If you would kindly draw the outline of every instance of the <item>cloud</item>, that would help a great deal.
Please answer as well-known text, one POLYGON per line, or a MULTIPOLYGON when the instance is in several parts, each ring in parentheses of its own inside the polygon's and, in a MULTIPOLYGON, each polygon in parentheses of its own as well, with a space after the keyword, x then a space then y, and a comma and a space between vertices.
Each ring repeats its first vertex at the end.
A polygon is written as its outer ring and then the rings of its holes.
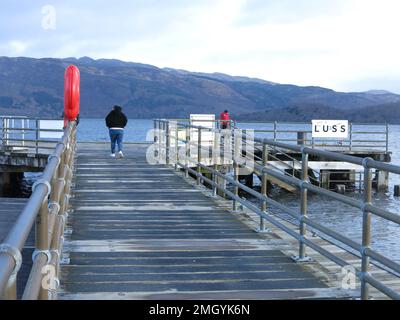
POLYGON ((24 55, 27 51, 30 46, 30 43, 16 40, 12 40, 3 45, 0 45, 0 50, 3 51, 9 52, 11 55, 15 55, 19 56, 20 55, 24 55))
POLYGON ((400 93, 400 85, 395 85, 400 73, 400 44, 397 40, 400 23, 397 14, 400 10, 400 3, 396 0, 287 0, 274 1, 270 0, 136 0, 111 3, 105 0, 81 1, 76 0, 28 1, 20 2, 3 0, 0 6, 0 55, 24 55, 38 57, 90 56, 94 58, 114 58, 151 64, 161 67, 170 67, 207 72, 223 72, 236 75, 245 75, 283 83, 293 83, 301 85, 318 85, 351 92, 358 88, 384 88, 386 75, 391 77, 390 88, 400 93), (56 30, 42 29, 42 7, 50 3, 56 10, 56 30))
POLYGON ((349 0, 338 0, 334 1, 324 0, 282 0, 278 1, 272 0, 246 0, 243 5, 241 11, 236 20, 239 25, 249 25, 269 23, 288 23, 299 22, 316 17, 335 16, 342 14, 346 10, 347 6, 350 2, 349 0))

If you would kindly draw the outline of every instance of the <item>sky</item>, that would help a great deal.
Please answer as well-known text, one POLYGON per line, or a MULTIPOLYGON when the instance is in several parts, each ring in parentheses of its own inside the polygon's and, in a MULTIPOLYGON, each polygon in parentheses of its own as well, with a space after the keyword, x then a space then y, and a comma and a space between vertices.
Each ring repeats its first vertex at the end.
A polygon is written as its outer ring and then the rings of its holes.
POLYGON ((57 58, 89 56, 96 59, 109 58, 200 72, 220 72, 232 75, 255 77, 279 83, 322 86, 340 91, 366 91, 372 89, 380 89, 400 93, 400 1, 396 0, 132 0, 128 1, 116 0, 67 1, 51 0, 0 0, 0 56, 52 57, 57 58))

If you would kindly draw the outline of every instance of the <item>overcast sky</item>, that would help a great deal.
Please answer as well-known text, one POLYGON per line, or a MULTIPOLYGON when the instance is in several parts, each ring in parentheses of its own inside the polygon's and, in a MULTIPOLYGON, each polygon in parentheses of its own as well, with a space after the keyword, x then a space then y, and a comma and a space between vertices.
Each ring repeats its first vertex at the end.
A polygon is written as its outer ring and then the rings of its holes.
POLYGON ((151 64, 160 67, 169 67, 204 72, 219 72, 260 78, 276 82, 303 85, 317 85, 343 91, 363 91, 371 89, 385 89, 400 93, 400 0, 180 0, 133 0, 127 1, 93 0, 89 1, 0 0, 0 56, 54 57, 87 56, 94 58, 111 58, 151 64))

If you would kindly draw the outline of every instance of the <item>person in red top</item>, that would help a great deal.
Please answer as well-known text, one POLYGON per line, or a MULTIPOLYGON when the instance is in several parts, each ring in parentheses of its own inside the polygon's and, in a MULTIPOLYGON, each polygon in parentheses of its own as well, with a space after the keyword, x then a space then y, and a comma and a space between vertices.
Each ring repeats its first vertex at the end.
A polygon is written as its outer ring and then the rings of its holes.
POLYGON ((223 110, 225 111, 220 114, 220 121, 221 119, 220 126, 221 124, 221 129, 227 129, 229 127, 230 121, 230 116, 228 110, 223 110))

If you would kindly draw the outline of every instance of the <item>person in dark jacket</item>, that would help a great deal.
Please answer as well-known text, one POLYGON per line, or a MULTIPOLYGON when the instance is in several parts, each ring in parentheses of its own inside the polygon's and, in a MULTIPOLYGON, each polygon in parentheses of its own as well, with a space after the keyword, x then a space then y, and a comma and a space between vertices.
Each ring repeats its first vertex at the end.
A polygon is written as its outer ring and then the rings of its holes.
POLYGON ((107 116, 105 120, 106 124, 109 129, 110 138, 111 142, 111 157, 116 158, 115 152, 116 144, 118 145, 118 153, 120 157, 123 157, 123 143, 124 129, 128 122, 127 118, 123 112, 121 107, 116 105, 113 109, 107 116))

